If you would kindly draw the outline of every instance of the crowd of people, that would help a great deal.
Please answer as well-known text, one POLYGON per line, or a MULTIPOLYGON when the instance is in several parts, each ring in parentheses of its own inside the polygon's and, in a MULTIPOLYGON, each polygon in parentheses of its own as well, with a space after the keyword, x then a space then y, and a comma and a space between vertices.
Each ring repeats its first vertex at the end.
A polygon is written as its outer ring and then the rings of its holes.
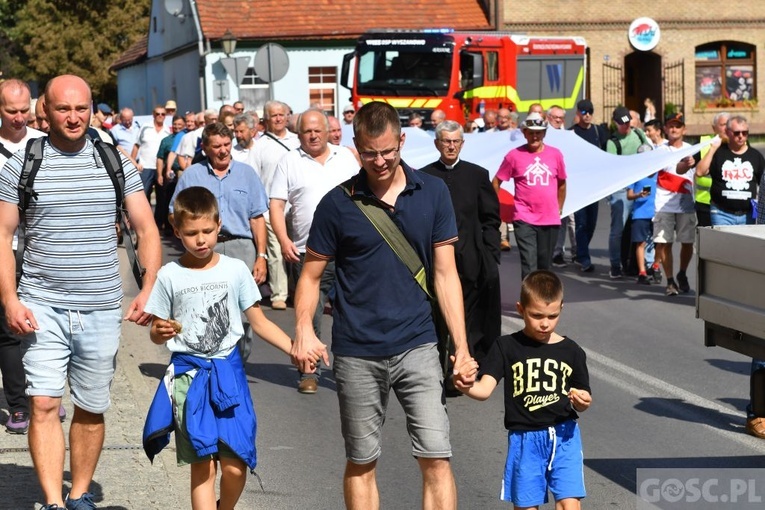
MULTIPOLYGON (((305 395, 317 393, 322 366, 330 367, 328 344, 322 341, 321 317, 328 304, 333 315, 331 348, 346 458, 343 486, 346 507, 358 510, 380 506, 375 475, 388 399, 395 393, 406 414, 413 455, 422 473, 423 508, 456 508, 457 496, 445 396, 462 394, 484 401, 505 377, 505 418, 509 446, 500 498, 527 509, 544 505, 551 491, 559 509, 576 510, 585 495, 581 441, 576 420, 593 403, 584 350, 555 330, 562 311, 563 285, 551 268, 566 265, 565 239, 582 272, 594 271, 589 249, 598 216, 597 202, 562 219, 567 177, 564 153, 544 141, 548 129, 565 129, 565 109, 532 104, 521 123, 519 113, 508 108, 488 112, 465 128, 437 109, 430 117, 439 158, 421 169, 412 169, 401 157, 406 138, 397 110, 383 102, 345 106, 339 120, 314 107, 295 115, 287 104, 273 99, 265 104, 262 118, 240 103, 180 116, 172 99, 152 109, 152 123, 137 127, 130 107, 115 112, 103 102, 94 106, 87 82, 69 74, 52 79, 33 107, 26 84, 11 79, 0 84, 0 153, 4 164, 0 177, 0 368, 10 413, 7 430, 29 435, 30 450, 45 499, 43 509, 95 509, 90 487, 102 446, 121 319, 151 326, 147 338, 170 349, 172 372, 160 383, 144 429, 144 450, 153 458, 175 433, 177 463, 189 466, 193 509, 233 509, 258 458, 255 446, 256 417, 242 366, 256 337, 287 354, 298 372, 296 390, 305 395), (138 256, 145 269, 140 292, 122 314, 113 186, 95 147, 97 138, 117 148, 124 179, 122 199, 138 238, 138 256), (489 170, 460 158, 466 130, 499 131, 526 142, 506 154, 492 183, 489 170), (522 284, 517 307, 524 329, 501 336, 500 251, 509 250, 512 231, 520 255, 522 284), (46 136, 30 209, 19 214, 19 181, 25 168, 27 140, 46 136), (74 409, 70 431, 72 489, 63 495, 64 441, 61 399, 68 380, 74 409), (263 314, 261 304, 286 311, 291 300, 297 320, 293 340, 263 314), (507 179, 515 182, 515 215, 509 226, 501 221, 497 189, 507 179), (184 254, 161 267, 160 234, 179 238, 184 254), (342 125, 352 125, 355 149, 341 145, 342 125), (23 242, 13 241, 18 225, 24 226, 23 242)), ((617 279, 633 271, 639 284, 658 283, 666 274, 668 296, 690 291, 687 276, 696 224, 750 224, 765 159, 747 144, 747 120, 741 116, 715 117, 716 137, 705 154, 683 160, 610 196, 609 277, 617 279), (671 245, 681 243, 679 270, 674 273, 671 245)), ((681 113, 644 123, 623 106, 612 111, 614 134, 593 122, 593 104, 580 100, 571 130, 590 144, 617 155, 684 148, 685 125, 681 113)), ((750 407, 748 431, 765 438, 765 420, 750 407)), ((409 125, 422 128, 425 119, 413 115, 409 125)), ((752 373, 765 370, 765 361, 754 360, 752 373)), ((765 205, 760 192, 760 222, 765 218, 765 205)))

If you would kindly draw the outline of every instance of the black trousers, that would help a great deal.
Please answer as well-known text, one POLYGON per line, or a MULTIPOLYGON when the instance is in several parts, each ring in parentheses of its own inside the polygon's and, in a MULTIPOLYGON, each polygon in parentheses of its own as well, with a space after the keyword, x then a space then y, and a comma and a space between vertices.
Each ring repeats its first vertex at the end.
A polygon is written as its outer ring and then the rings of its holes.
POLYGON ((22 362, 22 354, 19 338, 11 332, 5 317, 5 310, 0 305, 0 369, 5 397, 11 414, 20 411, 29 412, 28 400, 25 394, 25 375, 22 362))
POLYGON ((529 274, 534 271, 544 269, 550 270, 552 263, 552 256, 557 238, 559 226, 536 226, 520 221, 513 222, 516 242, 519 251, 521 263, 521 278, 523 279, 529 274))

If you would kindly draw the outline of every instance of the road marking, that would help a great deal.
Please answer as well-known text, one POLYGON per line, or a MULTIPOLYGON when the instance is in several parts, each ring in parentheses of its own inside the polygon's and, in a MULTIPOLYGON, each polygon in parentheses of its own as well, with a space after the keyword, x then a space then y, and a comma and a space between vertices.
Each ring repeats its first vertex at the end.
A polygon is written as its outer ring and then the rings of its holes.
MULTIPOLYGON (((702 421, 693 421, 728 439, 765 454, 765 441, 748 435, 743 427, 735 431, 720 428, 720 424, 729 425, 730 418, 743 424, 746 418, 745 414, 688 391, 589 349, 584 349, 588 358, 588 367, 590 374, 621 390, 638 398, 655 397, 676 399, 685 404, 690 404, 699 408, 715 412, 718 416, 713 418, 713 424, 702 421)), ((503 332, 517 331, 523 328, 523 322, 518 318, 502 316, 503 332)), ((678 415, 687 414, 687 408, 679 409, 678 415)))

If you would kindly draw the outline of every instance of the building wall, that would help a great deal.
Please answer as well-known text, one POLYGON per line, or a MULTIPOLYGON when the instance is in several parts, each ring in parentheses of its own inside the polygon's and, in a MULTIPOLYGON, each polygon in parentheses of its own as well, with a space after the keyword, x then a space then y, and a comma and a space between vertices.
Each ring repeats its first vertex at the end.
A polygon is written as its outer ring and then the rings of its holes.
POLYGON ((645 16, 654 19, 660 27, 661 37, 659 44, 652 51, 661 58, 661 66, 680 61, 684 62, 684 112, 689 134, 701 134, 709 131, 712 118, 716 112, 724 110, 743 114, 750 119, 750 130, 765 134, 765 110, 761 106, 765 100, 765 2, 748 2, 746 9, 725 9, 719 1, 701 0, 688 4, 680 2, 648 2, 640 0, 619 3, 587 0, 541 0, 534 2, 504 2, 502 30, 539 35, 577 35, 585 37, 590 51, 588 91, 596 109, 595 120, 605 121, 610 119, 610 112, 603 111, 606 103, 604 63, 624 65, 626 57, 635 52, 628 40, 629 25, 636 18, 645 16), (697 45, 726 40, 747 43, 755 46, 755 93, 757 100, 725 108, 710 107, 697 102, 696 87, 695 50, 697 45))
MULTIPOLYGON (((305 111, 310 105, 308 67, 333 67, 337 69, 337 84, 334 88, 336 101, 334 114, 337 115, 344 105, 348 103, 350 92, 339 85, 343 56, 354 49, 352 45, 346 47, 314 48, 310 46, 286 48, 289 60, 288 70, 285 77, 273 83, 273 98, 285 102, 296 112, 305 111)), ((253 103, 249 96, 245 97, 243 92, 246 86, 237 88, 234 79, 226 71, 220 61, 227 56, 220 52, 214 52, 206 56, 205 72, 206 80, 205 91, 209 108, 218 109, 224 103, 231 104, 240 99, 244 100, 247 108, 262 111, 262 101, 253 103), (228 85, 228 99, 220 100, 220 92, 215 82, 224 79, 228 85)), ((257 48, 238 50, 229 57, 248 57, 248 66, 252 68, 257 48)), ((268 89, 263 87, 263 96, 267 97, 268 89)))

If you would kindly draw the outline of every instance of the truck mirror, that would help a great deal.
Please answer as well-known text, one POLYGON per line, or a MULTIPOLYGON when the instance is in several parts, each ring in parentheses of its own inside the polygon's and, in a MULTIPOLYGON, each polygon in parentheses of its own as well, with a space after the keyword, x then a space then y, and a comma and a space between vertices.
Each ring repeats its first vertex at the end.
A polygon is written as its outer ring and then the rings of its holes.
POLYGON ((353 87, 349 82, 351 62, 356 55, 356 52, 352 52, 344 55, 342 64, 341 73, 341 77, 340 84, 344 87, 350 89, 353 87))

